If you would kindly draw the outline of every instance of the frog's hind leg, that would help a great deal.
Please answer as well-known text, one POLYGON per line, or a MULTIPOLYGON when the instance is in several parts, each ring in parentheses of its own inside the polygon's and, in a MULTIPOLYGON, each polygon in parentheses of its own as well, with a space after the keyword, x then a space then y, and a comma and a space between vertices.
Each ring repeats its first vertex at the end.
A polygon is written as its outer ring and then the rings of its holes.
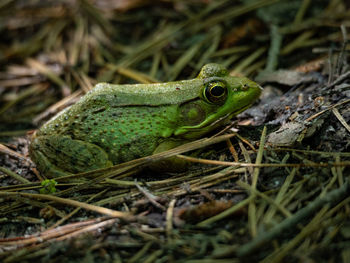
POLYGON ((31 157, 37 165, 38 169, 48 177, 54 177, 89 171, 101 168, 112 166, 112 162, 110 161, 106 152, 98 146, 84 141, 72 139, 68 136, 51 135, 53 136, 37 136, 32 142, 30 146, 30 153, 31 157))

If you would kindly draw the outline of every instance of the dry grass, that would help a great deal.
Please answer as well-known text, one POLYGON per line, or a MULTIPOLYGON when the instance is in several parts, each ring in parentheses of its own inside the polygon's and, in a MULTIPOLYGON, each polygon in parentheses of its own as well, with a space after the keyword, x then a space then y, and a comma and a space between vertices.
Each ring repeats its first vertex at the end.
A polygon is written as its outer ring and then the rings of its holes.
POLYGON ((89 260, 96 262, 242 262, 295 262, 299 261, 344 262, 349 256, 350 199, 349 178, 350 154, 348 49, 346 28, 349 24, 349 8, 344 1, 319 1, 319 6, 307 1, 282 1, 278 17, 270 7, 277 0, 239 1, 129 1, 31 1, 5 0, 0 3, 0 162, 0 261, 5 262, 24 262, 33 260, 56 262, 89 260), (55 194, 39 194, 44 177, 37 172, 27 155, 28 137, 35 128, 62 109, 75 102, 98 82, 125 83, 148 83, 193 78, 207 61, 224 64, 234 74, 260 78, 262 71, 269 73, 281 68, 295 69, 313 77, 312 81, 302 80, 293 86, 273 84, 285 93, 258 104, 250 114, 239 116, 239 124, 258 125, 252 128, 242 127, 240 132, 202 139, 165 152, 108 168, 77 175, 57 178, 55 194), (142 169, 152 162, 175 155, 199 164, 189 171, 181 174, 156 174, 142 169), (295 121, 304 125, 293 146, 279 147, 270 143, 268 136, 277 126, 295 121), (204 147, 209 150, 196 158, 183 154, 204 147))

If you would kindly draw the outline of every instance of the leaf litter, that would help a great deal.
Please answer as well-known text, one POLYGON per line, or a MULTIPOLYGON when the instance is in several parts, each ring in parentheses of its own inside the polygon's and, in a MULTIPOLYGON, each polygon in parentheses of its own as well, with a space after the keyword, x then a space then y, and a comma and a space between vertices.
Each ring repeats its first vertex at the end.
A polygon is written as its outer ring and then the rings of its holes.
POLYGON ((350 144, 349 127, 350 79, 348 61, 348 6, 346 1, 294 1, 255 0, 237 1, 93 1, 33 1, 7 0, 0 3, 0 13, 2 37, 0 41, 0 183, 0 259, 4 262, 25 262, 31 260, 51 262, 91 260, 95 262, 251 262, 347 261, 349 248, 349 188, 350 144), (219 62, 230 69, 231 74, 249 76, 266 88, 259 102, 238 116, 233 123, 235 129, 228 127, 216 137, 202 139, 166 152, 92 172, 57 178, 56 193, 39 194, 43 178, 28 157, 28 140, 32 131, 63 108, 72 104, 98 82, 129 83, 147 83, 193 78, 204 63, 219 62), (174 155, 195 162, 189 171, 174 174, 150 172, 145 168, 152 162, 174 155), (196 158, 186 153, 202 148, 196 158))

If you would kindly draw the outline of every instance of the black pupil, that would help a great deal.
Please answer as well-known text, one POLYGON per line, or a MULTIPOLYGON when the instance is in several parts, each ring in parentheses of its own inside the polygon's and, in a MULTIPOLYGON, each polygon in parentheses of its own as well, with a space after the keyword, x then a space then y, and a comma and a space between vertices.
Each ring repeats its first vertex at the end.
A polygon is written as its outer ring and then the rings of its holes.
POLYGON ((225 91, 223 87, 221 86, 215 86, 211 88, 211 95, 217 97, 218 97, 224 94, 225 91))

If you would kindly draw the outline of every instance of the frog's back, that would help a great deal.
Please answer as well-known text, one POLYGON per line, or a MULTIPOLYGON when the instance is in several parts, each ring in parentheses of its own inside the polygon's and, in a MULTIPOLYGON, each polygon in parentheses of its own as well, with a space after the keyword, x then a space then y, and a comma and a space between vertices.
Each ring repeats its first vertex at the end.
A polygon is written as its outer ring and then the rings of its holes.
POLYGON ((196 98, 198 96, 203 83, 203 79, 194 79, 192 80, 188 80, 164 83, 144 84, 129 84, 119 85, 104 83, 99 83, 89 93, 85 95, 84 99, 79 102, 82 104, 90 104, 89 101, 91 100, 98 103, 101 102, 109 105, 113 107, 142 105, 147 106, 173 105, 196 98))

